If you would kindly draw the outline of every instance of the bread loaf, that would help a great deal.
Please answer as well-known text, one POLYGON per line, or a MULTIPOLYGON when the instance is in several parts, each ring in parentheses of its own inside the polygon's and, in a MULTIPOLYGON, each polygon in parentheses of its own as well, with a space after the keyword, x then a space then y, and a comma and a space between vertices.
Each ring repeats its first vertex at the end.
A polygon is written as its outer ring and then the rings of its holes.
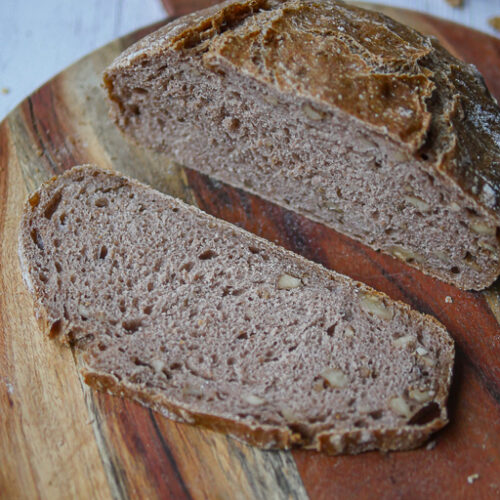
POLYGON ((335 273, 245 231, 143 185, 89 166, 77 167, 45 185, 29 197, 21 224, 19 252, 24 278, 34 298, 40 323, 52 338, 72 344, 83 361, 85 381, 97 389, 132 398, 176 420, 205 426, 267 449, 300 446, 333 453, 355 453, 372 449, 393 450, 414 448, 447 422, 446 404, 454 354, 453 341, 439 322, 344 276, 335 273))
POLYGON ((454 58, 436 41, 379 14, 333 0, 240 0, 221 4, 174 21, 127 50, 105 71, 104 80, 118 127, 139 143, 167 153, 180 163, 307 216, 463 289, 480 289, 489 285, 500 273, 500 111, 475 68, 454 58))

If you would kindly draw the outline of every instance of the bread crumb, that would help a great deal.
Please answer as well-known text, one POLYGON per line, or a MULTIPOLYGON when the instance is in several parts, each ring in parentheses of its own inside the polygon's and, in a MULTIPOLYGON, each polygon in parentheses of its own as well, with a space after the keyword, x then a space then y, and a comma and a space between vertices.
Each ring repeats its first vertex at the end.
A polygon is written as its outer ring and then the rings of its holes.
POLYGON ((491 17, 488 21, 489 25, 495 29, 495 30, 500 31, 500 16, 493 16, 495 17, 491 17))
POLYGON ((10 91, 10 89, 6 87, 2 87, 0 90, 2 94, 8 94, 10 91))
POLYGON ((426 446, 426 450, 433 450, 436 446, 437 442, 434 440, 432 441, 430 441, 426 446))
POLYGON ((479 475, 478 473, 475 473, 468 476, 467 479, 468 484, 472 484, 477 480, 478 480, 480 476, 479 475))
POLYGON ((450 6, 455 7, 462 7, 463 5, 463 0, 446 0, 446 1, 450 6))
POLYGON ((453 303, 453 301, 452 297, 448 296, 445 297, 445 302, 449 304, 453 303))

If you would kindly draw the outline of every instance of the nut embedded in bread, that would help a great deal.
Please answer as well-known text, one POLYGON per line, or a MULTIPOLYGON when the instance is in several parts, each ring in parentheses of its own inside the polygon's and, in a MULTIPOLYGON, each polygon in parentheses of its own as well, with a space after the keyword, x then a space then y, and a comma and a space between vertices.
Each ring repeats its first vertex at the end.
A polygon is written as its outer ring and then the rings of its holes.
POLYGON ((331 453, 356 453, 371 449, 394 450, 414 448, 447 422, 446 402, 452 370, 454 351, 452 340, 440 323, 355 281, 335 273, 197 209, 136 182, 90 166, 77 167, 45 185, 29 197, 21 224, 19 252, 23 274, 33 296, 40 320, 52 338, 71 343, 83 360, 85 381, 96 388, 132 398, 176 420, 205 426, 267 449, 301 446, 331 453))
POLYGON ((127 50, 107 70, 104 77, 115 121, 124 132, 139 143, 168 153, 179 163, 246 190, 312 218, 441 279, 466 289, 481 289, 491 284, 500 272, 500 111, 475 68, 452 57, 438 42, 377 13, 332 0, 243 0, 224 3, 176 20, 127 50))

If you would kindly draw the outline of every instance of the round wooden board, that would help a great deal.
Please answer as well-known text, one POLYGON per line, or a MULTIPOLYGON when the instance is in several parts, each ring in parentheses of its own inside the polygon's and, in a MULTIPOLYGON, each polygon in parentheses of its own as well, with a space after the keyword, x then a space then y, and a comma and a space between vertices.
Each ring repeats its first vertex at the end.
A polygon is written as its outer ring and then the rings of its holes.
MULTIPOLYGON (((24 101, 0 125, 0 498, 181 498, 359 498, 500 498, 500 300, 498 284, 481 293, 464 292, 426 276, 389 257, 381 255, 344 236, 272 204, 170 163, 168 159, 129 144, 109 120, 100 78, 103 69, 127 46, 154 29, 156 25, 107 45, 68 68, 24 101), (368 453, 353 457, 330 457, 308 451, 264 452, 218 434, 171 421, 132 402, 90 390, 81 380, 71 350, 43 337, 35 321, 30 297, 23 285, 17 258, 17 229, 25 196, 47 178, 83 162, 119 170, 198 206, 208 212, 235 223, 322 264, 364 282, 441 320, 457 343, 457 359, 450 403, 451 423, 421 450, 388 454, 368 453)), ((475 64, 482 71, 493 93, 500 99, 500 41, 477 32, 416 13, 384 8, 389 14, 441 39, 450 51, 475 64)))

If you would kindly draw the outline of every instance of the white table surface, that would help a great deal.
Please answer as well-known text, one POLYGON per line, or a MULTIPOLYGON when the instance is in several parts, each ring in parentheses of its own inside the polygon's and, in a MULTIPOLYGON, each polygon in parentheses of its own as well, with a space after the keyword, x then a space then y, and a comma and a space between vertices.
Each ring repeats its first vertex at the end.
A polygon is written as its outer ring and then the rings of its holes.
MULTIPOLYGON (((22 100, 54 75, 84 55, 114 39, 138 28, 162 19, 166 16, 161 0, 0 0, 0 120, 22 100)), ((374 2, 420 10, 499 36, 486 22, 489 17, 500 14, 500 0, 465 0, 463 8, 452 8, 443 0, 379 0, 374 2)))

